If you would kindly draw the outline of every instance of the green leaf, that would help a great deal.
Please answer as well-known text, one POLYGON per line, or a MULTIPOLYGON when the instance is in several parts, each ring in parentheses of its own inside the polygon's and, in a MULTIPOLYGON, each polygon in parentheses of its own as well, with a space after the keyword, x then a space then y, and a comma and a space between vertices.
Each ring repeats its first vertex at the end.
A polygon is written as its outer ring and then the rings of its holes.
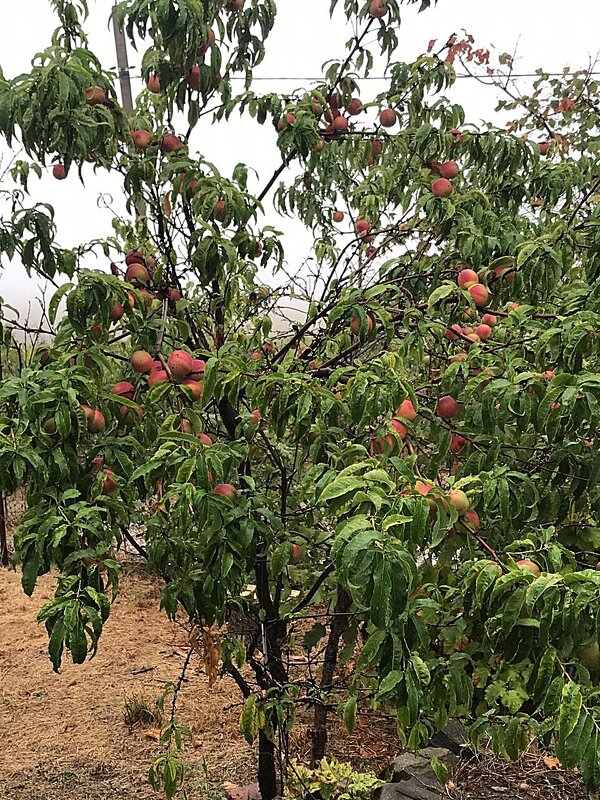
POLYGON ((357 712, 357 700, 355 696, 351 696, 344 705, 343 714, 343 721, 346 728, 351 734, 355 728, 357 712))
POLYGON ((559 714, 559 741, 564 742, 569 735, 575 728, 579 719, 583 702, 581 690, 578 685, 571 681, 566 683, 562 691, 561 703, 559 714))
POLYGON ((455 284, 451 283, 445 283, 440 286, 429 295, 428 302, 428 311, 431 311, 435 305, 452 294, 457 293, 457 288, 455 284))
POLYGON ((306 633, 303 638, 303 647, 308 650, 313 649, 324 636, 326 636, 327 630, 322 623, 315 623, 306 633))
POLYGON ((334 480, 324 489, 319 498, 322 501, 328 501, 348 494, 364 487, 364 480, 360 478, 348 476, 343 476, 334 480))
POLYGON ((526 587, 517 587, 512 593, 502 610, 502 620, 501 624, 503 635, 508 635, 513 628, 517 621, 525 604, 526 594, 526 587))
POLYGON ((66 294, 74 288, 73 284, 69 283, 65 283, 56 291, 52 297, 48 306, 48 316, 51 323, 54 324, 56 320, 56 315, 61 301, 66 294))
POLYGON ((271 557, 270 566, 272 576, 276 577, 282 573, 285 568, 291 561, 293 552, 293 543, 289 541, 285 541, 275 549, 271 557))

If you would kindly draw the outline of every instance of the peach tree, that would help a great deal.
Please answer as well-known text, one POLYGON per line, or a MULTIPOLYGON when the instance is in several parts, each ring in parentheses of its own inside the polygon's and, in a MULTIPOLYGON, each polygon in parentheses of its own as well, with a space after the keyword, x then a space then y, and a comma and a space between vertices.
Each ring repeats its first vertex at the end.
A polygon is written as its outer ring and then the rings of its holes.
MULTIPOLYGON (((399 0, 332 0, 331 14, 349 19, 354 31, 341 58, 328 63, 321 82, 288 95, 260 94, 252 84, 278 10, 275 0, 124 0, 115 15, 142 57, 145 87, 130 115, 120 107, 114 78, 86 46, 86 1, 52 0, 60 26, 28 74, 0 80, 0 129, 8 144, 26 153, 10 167, 18 189, 6 190, 0 242, 3 256, 57 285, 37 332, 45 335, 17 376, 5 376, 0 387, 0 489, 4 495, 25 486, 29 508, 14 538, 27 594, 42 574, 55 571, 57 592, 38 615, 48 630, 50 658, 57 671, 66 650, 77 664, 94 655, 118 590, 120 545, 128 540, 163 580, 162 607, 189 624, 189 661, 198 653, 211 680, 230 675, 244 696, 240 731, 258 746, 258 775, 264 800, 283 792, 289 732, 298 713, 312 713, 312 757, 317 763, 327 751, 327 722, 337 712, 349 730, 372 708, 395 717, 400 743, 417 750, 453 716, 469 723, 473 743, 489 743, 506 758, 516 758, 534 737, 555 748, 564 766, 579 766, 590 789, 600 788, 599 497, 600 174, 597 169, 599 86, 586 71, 551 79, 541 71, 529 97, 512 91, 510 57, 492 67, 487 51, 455 37, 409 64, 398 58, 399 0), (112 237, 70 249, 60 247, 51 206, 27 204, 28 184, 43 168, 72 181, 92 168, 111 171, 124 192, 131 218, 114 220, 112 237), (250 167, 239 163, 227 178, 202 153, 202 127, 235 123, 241 113, 265 125, 279 147, 279 160, 260 185, 250 167), (456 69, 496 82, 507 125, 470 123, 451 98, 456 69), (302 257, 273 226, 273 209, 304 223, 312 245, 302 257), (386 67, 389 78, 382 92, 367 94, 367 76, 386 67), (232 77, 245 78, 237 95, 232 77)), ((172 797, 182 781, 181 735, 174 704, 161 738, 166 750, 152 765, 150 780, 172 797)), ((31 329, 3 305, 4 348, 31 329)), ((167 690, 176 697, 185 675, 167 690)))

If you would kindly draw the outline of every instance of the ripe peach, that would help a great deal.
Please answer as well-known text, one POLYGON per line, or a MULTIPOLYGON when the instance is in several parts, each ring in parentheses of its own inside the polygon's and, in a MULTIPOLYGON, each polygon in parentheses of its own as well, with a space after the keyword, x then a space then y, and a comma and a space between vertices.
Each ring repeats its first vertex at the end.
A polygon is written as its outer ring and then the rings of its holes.
POLYGON ((143 409, 138 404, 133 410, 127 406, 124 405, 119 407, 119 413, 124 422, 126 426, 131 427, 135 426, 136 418, 139 419, 143 417, 143 409))
POLYGON ((187 378, 180 383, 186 393, 190 398, 195 401, 199 400, 202 396, 203 392, 203 387, 202 383, 196 381, 190 378, 187 378))
POLYGON ((277 124, 277 128, 279 132, 283 132, 286 128, 294 125, 296 121, 296 116, 292 113, 286 113, 280 117, 277 124))
POLYGON ((465 514, 469 509, 470 503, 468 497, 464 491, 459 489, 450 491, 448 497, 450 502, 455 508, 459 517, 465 514))
MULTIPOLYGON (((408 433, 408 429, 404 423, 403 424, 400 420, 393 418, 390 423, 390 426, 398 437, 403 440, 407 437, 408 433)), ((394 446, 397 444, 392 434, 391 442, 394 446)))
POLYGON ((134 264, 146 265, 146 260, 144 256, 140 251, 136 250, 132 250, 127 253, 125 258, 125 262, 126 266, 130 266, 134 264))
POLYGON ((95 477, 97 475, 104 465, 105 460, 103 456, 97 456, 92 459, 89 472, 91 476, 95 477))
POLYGON ((444 178, 439 178, 433 182, 431 188, 433 194, 437 197, 446 198, 450 196, 453 190, 452 183, 451 185, 450 181, 444 178))
POLYGON ((64 180, 67 176, 67 172, 65 166, 61 164, 56 164, 53 168, 52 172, 55 179, 60 180, 64 180))
POLYGON ((382 127, 392 127, 396 123, 397 119, 397 115, 394 109, 388 108, 381 111, 379 117, 379 121, 382 127))
POLYGON ((208 435, 204 433, 201 433, 197 435, 200 442, 203 446, 211 446, 213 443, 212 439, 208 435))
POLYGON ((174 350, 169 356, 167 362, 169 368, 172 374, 176 378, 181 378, 185 377, 194 371, 194 360, 190 354, 182 350, 174 350))
POLYGON ((197 55, 200 57, 204 56, 207 52, 209 48, 213 47, 216 41, 216 37, 214 29, 210 29, 208 36, 207 42, 199 46, 197 50, 197 55))
POLYGON ((487 313, 482 316, 482 323, 487 325, 493 328, 497 323, 497 318, 494 314, 487 313))
POLYGON ((131 355, 130 360, 132 367, 137 373, 142 374, 149 372, 152 368, 154 363, 153 358, 147 351, 141 350, 137 350, 131 355))
POLYGON ((447 395, 440 398, 436 407, 436 414, 443 419, 450 419, 456 416, 459 411, 459 406, 455 399, 451 396, 447 395))
POLYGON ((214 493, 227 498, 233 502, 237 497, 237 491, 235 487, 231 484, 227 483, 219 484, 213 489, 214 493))
POLYGON ((193 425, 188 419, 184 418, 180 420, 180 428, 181 432, 189 434, 193 434, 193 425))
POLYGON ((135 395, 135 387, 130 383, 126 381, 121 381, 116 383, 111 390, 111 393, 115 395, 124 397, 128 399, 133 400, 135 395))
POLYGON ((453 340, 457 339, 456 333, 462 333, 462 327, 458 323, 454 323, 450 328, 446 329, 445 334, 446 338, 453 340))
POLYGON ((152 143, 152 135, 148 131, 142 130, 136 130, 131 133, 131 137, 135 148, 140 151, 144 151, 150 147, 152 143))
POLYGON ((476 329, 475 332, 480 340, 484 341, 488 339, 492 334, 492 329, 489 325, 481 323, 476 329))
POLYGON ((376 455, 381 454, 385 451, 386 447, 386 440, 382 437, 376 437, 371 440, 370 445, 370 449, 371 455, 376 455))
POLYGON ((172 134, 165 134, 161 139, 161 150, 165 153, 170 153, 175 151, 183 147, 184 145, 180 138, 172 134))
POLYGON ((396 417, 409 421, 413 421, 417 416, 417 412, 414 407, 412 403, 409 399, 405 399, 402 403, 399 408, 396 412, 396 417))
MULTIPOLYGON (((350 326, 351 331, 354 335, 358 335, 360 333, 361 323, 361 319, 357 316, 352 318, 350 326)), ((367 331, 369 335, 373 329, 373 321, 371 317, 367 315, 367 331)))
POLYGON ((214 207, 213 214, 214 218, 218 221, 223 222, 225 218, 226 214, 226 205, 225 201, 221 199, 216 202, 214 207))
POLYGON ((148 77, 146 85, 148 90, 152 93, 157 94, 161 94, 161 88, 159 76, 155 72, 148 77))
POLYGON ((475 284, 479 283, 479 279, 477 274, 474 270, 470 269, 464 269, 459 272, 457 280, 459 286, 464 289, 468 289, 475 284))
POLYGON ((146 267, 138 263, 134 263, 127 267, 125 275, 125 281, 132 283, 136 283, 144 285, 147 284, 150 279, 150 275, 146 267))
POLYGON ((199 91, 200 85, 200 69, 198 65, 194 64, 189 71, 187 77, 187 82, 189 87, 194 91, 199 91))
POLYGON ((355 225, 355 229, 358 234, 363 237, 367 235, 371 227, 370 223, 366 220, 360 218, 355 225))
POLYGON ((332 215, 332 218, 333 222, 338 223, 342 222, 344 218, 344 213, 341 211, 334 211, 332 215))
POLYGON ((529 559, 524 559, 516 562, 517 566, 528 570, 532 572, 535 577, 540 577, 541 573, 539 566, 529 559))
POLYGON ((475 284, 468 289, 469 292, 474 301, 477 306, 485 306, 489 303, 490 294, 486 286, 482 284, 475 284))
POLYGON ((382 18, 388 14, 389 10, 389 6, 385 0, 372 0, 369 9, 369 13, 371 17, 376 18, 382 18))
POLYGON ((354 116, 359 114, 363 109, 362 101, 358 98, 352 98, 348 104, 346 108, 347 112, 350 116, 354 116))
POLYGON ((449 449, 452 454, 457 454, 463 450, 469 443, 468 439, 458 434, 453 434, 451 440, 450 444, 449 449))
POLYGON ((342 116, 337 116, 333 121, 333 128, 335 132, 344 132, 348 130, 349 126, 349 122, 347 118, 342 116))
POLYGON ((459 173, 459 167, 455 161, 447 161, 440 164, 439 169, 439 173, 442 178, 449 179, 456 177, 459 173))
POLYGON ((148 377, 148 386, 152 388, 157 385, 169 382, 169 378, 168 374, 165 370, 161 368, 162 369, 152 369, 148 377))
POLYGON ((296 543, 292 544, 292 549, 291 562, 296 563, 301 560, 302 552, 300 546, 296 543))
POLYGON ((476 532, 480 531, 481 525, 480 519, 478 513, 474 510, 468 510, 464 515, 463 521, 468 528, 476 532))
POLYGON ((192 371, 189 376, 193 380, 201 380, 206 367, 206 362, 201 359, 193 359, 193 366, 192 371))
POLYGON ((88 431, 92 433, 99 433, 105 430, 106 425, 104 415, 99 411, 94 411, 92 419, 88 419, 88 431))
POLYGON ((113 492, 117 488, 117 484, 113 477, 114 473, 109 469, 104 469, 103 472, 104 478, 102 486, 102 494, 108 494, 113 492))

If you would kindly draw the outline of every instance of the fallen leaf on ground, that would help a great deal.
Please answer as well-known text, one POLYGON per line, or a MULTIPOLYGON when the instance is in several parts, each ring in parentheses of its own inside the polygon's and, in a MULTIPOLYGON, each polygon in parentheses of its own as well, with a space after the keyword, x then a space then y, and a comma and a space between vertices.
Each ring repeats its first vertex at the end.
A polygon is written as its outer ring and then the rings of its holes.
POLYGON ((543 760, 548 769, 559 769, 561 765, 559 759, 555 757, 544 756, 543 760))

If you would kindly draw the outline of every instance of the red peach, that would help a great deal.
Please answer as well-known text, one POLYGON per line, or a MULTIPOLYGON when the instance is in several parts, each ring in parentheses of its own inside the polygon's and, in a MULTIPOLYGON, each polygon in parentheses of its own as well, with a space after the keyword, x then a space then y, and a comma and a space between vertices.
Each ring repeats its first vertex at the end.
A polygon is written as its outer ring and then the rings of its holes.
POLYGON ((379 121, 382 127, 392 127, 396 123, 397 119, 397 115, 394 109, 388 108, 381 111, 379 115, 379 121))
POLYGON ((447 395, 440 398, 436 407, 436 414, 443 419, 450 419, 456 416, 459 411, 459 406, 455 399, 451 396, 447 395))
POLYGON ((468 290, 475 303, 478 307, 485 306, 489 303, 490 294, 486 286, 482 284, 476 284, 471 286, 468 290))
POLYGON ((452 183, 451 185, 450 181, 444 178, 439 178, 433 182, 431 188, 433 194, 437 197, 446 198, 450 196, 453 190, 452 183))
POLYGON ((468 289, 472 286, 480 282, 477 274, 474 270, 468 269, 462 269, 458 274, 457 280, 459 287, 464 289, 468 289))

